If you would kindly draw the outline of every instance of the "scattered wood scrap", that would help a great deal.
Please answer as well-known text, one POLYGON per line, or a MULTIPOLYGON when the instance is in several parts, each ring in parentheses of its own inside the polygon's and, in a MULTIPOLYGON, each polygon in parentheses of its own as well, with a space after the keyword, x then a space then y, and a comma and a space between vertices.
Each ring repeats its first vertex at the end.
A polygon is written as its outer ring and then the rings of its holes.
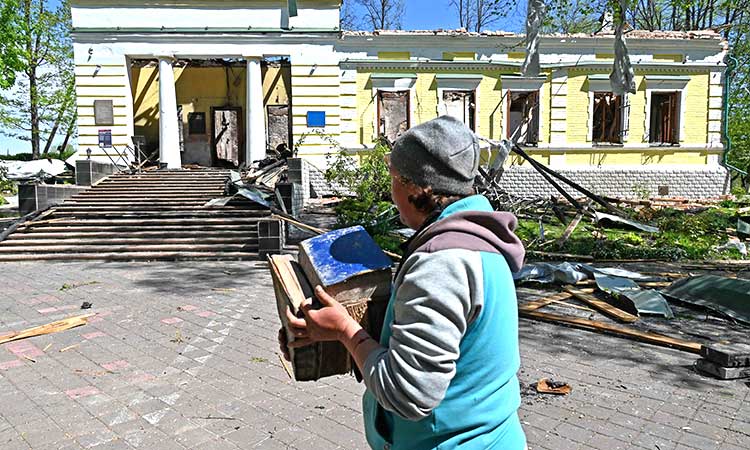
POLYGON ((638 320, 638 317, 622 310, 594 296, 590 293, 580 289, 577 289, 571 286, 565 286, 565 291, 573 295, 577 299, 591 307, 614 319, 627 323, 632 323, 638 320))
POLYGON ((631 328, 610 324, 604 322, 563 315, 547 313, 539 311, 529 311, 519 310, 519 315, 523 317, 558 324, 562 324, 582 329, 613 335, 651 344, 673 348, 692 353, 699 354, 701 350, 701 344, 674 338, 656 333, 642 331, 631 328))
POLYGON ((542 378, 536 383, 535 388, 538 393, 546 394, 561 395, 566 395, 572 393, 572 387, 568 383, 554 380, 546 378, 542 378))
POLYGON ((85 315, 77 316, 31 328, 18 332, 7 333, 7 334, 0 336, 0 344, 23 339, 31 337, 55 333, 63 331, 87 324, 88 318, 96 314, 87 314, 85 315))

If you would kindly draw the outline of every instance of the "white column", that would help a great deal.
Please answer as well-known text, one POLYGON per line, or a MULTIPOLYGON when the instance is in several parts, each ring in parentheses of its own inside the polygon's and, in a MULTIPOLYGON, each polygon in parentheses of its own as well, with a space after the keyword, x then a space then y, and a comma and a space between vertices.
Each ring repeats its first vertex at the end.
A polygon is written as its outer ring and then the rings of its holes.
POLYGON ((266 156, 266 130, 261 67, 261 57, 246 57, 247 63, 247 74, 246 111, 245 115, 246 119, 246 162, 248 165, 255 161, 264 159, 266 156))
POLYGON ((172 63, 174 59, 170 56, 159 56, 159 103, 160 107, 159 124, 160 128, 159 135, 159 145, 160 163, 164 165, 169 169, 181 169, 181 157, 180 153, 177 108, 175 82, 172 63))

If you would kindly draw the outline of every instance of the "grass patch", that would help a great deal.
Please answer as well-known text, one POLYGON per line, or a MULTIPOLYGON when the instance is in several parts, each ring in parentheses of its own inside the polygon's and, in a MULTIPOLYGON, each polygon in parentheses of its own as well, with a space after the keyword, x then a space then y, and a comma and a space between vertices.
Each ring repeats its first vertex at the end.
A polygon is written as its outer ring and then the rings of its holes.
POLYGON ((741 259, 739 251, 733 249, 718 253, 714 248, 727 242, 729 236, 726 230, 737 226, 737 209, 731 204, 693 213, 667 208, 657 210, 644 208, 632 214, 633 219, 660 227, 659 233, 647 233, 631 230, 599 227, 590 219, 584 219, 565 244, 561 247, 549 242, 560 237, 566 228, 557 221, 543 223, 545 237, 541 239, 539 223, 528 219, 520 219, 517 233, 529 250, 534 250, 592 256, 597 259, 654 259, 672 261, 687 259, 693 260, 722 258, 731 259, 741 259))

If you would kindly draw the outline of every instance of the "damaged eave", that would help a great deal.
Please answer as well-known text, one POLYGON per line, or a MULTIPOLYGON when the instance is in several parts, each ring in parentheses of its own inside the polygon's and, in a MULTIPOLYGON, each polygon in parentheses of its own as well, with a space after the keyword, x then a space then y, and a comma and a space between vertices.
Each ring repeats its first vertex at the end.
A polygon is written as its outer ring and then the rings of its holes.
MULTIPOLYGON (((502 69, 512 68, 520 69, 523 63, 522 61, 505 61, 496 59, 475 61, 456 61, 416 59, 412 60, 347 59, 341 61, 340 65, 344 69, 352 69, 356 68, 367 69, 393 69, 402 70, 406 69, 413 70, 422 69, 426 70, 435 69, 463 70, 502 69)), ((647 69, 658 69, 668 71, 672 70, 683 72, 687 69, 701 70, 707 67, 725 67, 725 62, 687 62, 683 63, 634 60, 633 65, 638 68, 647 69)), ((605 60, 584 60, 576 62, 543 63, 539 66, 543 69, 580 68, 595 68, 608 69, 612 67, 612 62, 605 60)))

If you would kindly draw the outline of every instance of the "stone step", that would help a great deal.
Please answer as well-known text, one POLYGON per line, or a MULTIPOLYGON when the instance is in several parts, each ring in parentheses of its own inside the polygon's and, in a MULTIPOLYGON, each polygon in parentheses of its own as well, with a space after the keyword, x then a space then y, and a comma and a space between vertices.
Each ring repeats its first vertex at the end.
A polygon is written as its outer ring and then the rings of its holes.
POLYGON ((108 205, 104 204, 96 205, 85 205, 69 204, 66 203, 56 208, 55 215, 59 215, 62 213, 78 212, 86 214, 116 212, 147 212, 151 213, 160 211, 165 212, 175 212, 194 211, 198 213, 225 214, 231 212, 235 213, 238 211, 253 211, 246 208, 241 208, 233 206, 215 207, 205 207, 201 204, 177 205, 161 205, 155 204, 131 205, 122 204, 108 205))
POLYGON ((98 224, 67 224, 63 222, 53 222, 23 228, 19 227, 19 231, 11 235, 8 239, 14 238, 14 236, 33 235, 39 233, 44 233, 61 235, 67 233, 104 233, 108 235, 112 233, 117 233, 121 235, 133 233, 167 233, 171 236, 178 235, 191 235, 195 233, 215 233, 232 232, 257 233, 257 222, 248 222, 237 224, 220 223, 216 224, 206 223, 171 225, 166 225, 161 222, 153 224, 104 225, 98 224))
POLYGON ((105 218, 92 218, 84 220, 77 220, 74 218, 63 218, 66 220, 42 223, 33 225, 36 228, 45 228, 49 226, 59 227, 64 226, 106 226, 110 225, 123 226, 152 226, 181 225, 240 225, 255 224, 259 217, 238 217, 216 218, 205 217, 193 218, 140 218, 136 219, 132 218, 109 219, 105 218))
POLYGON ((35 247, 60 246, 80 246, 81 248, 89 246, 105 246, 126 245, 131 246, 154 245, 181 244, 210 245, 245 245, 258 246, 258 241, 257 237, 250 238, 247 233, 242 236, 228 237, 173 237, 145 238, 113 236, 93 238, 74 238, 69 236, 18 240, 7 240, 0 242, 0 248, 35 247))
POLYGON ((258 252, 223 252, 219 251, 211 252, 154 252, 138 251, 140 252, 116 253, 103 252, 81 253, 48 253, 26 254, 16 253, 0 254, 0 261, 33 261, 37 260, 60 261, 90 260, 95 261, 156 261, 160 260, 169 261, 214 260, 230 261, 251 260, 258 259, 258 252))
POLYGON ((33 228, 27 231, 15 233, 2 242, 25 241, 43 239, 103 239, 116 237, 125 239, 148 238, 159 238, 160 240, 177 239, 244 239, 257 234, 257 227, 240 228, 227 230, 223 227, 219 229, 205 228, 189 230, 183 230, 178 227, 171 227, 173 230, 155 231, 132 231, 132 228, 115 228, 110 231, 92 231, 90 227, 83 230, 54 232, 36 232, 33 228), (118 234, 123 231, 127 234, 118 234))
POLYGON ((159 252, 182 251, 195 253, 202 252, 242 252, 246 251, 251 252, 257 252, 258 246, 256 242, 253 244, 162 244, 140 245, 110 245, 103 249, 101 245, 65 245, 47 244, 40 246, 6 247, 0 245, 0 254, 15 253, 89 253, 95 251, 105 251, 109 253, 119 253, 126 252, 131 253, 144 252, 159 252))
POLYGON ((140 218, 157 220, 161 218, 170 219, 182 217, 189 218, 194 218, 197 220, 204 220, 204 218, 238 219, 255 220, 267 216, 267 211, 256 211, 245 209, 232 209, 226 208, 214 210, 212 209, 199 209, 192 208, 184 210, 145 210, 141 209, 133 210, 124 210, 120 209, 100 211, 92 210, 82 210, 78 209, 66 210, 58 209, 50 216, 50 220, 57 218, 75 218, 79 220, 86 220, 98 218, 140 218))

